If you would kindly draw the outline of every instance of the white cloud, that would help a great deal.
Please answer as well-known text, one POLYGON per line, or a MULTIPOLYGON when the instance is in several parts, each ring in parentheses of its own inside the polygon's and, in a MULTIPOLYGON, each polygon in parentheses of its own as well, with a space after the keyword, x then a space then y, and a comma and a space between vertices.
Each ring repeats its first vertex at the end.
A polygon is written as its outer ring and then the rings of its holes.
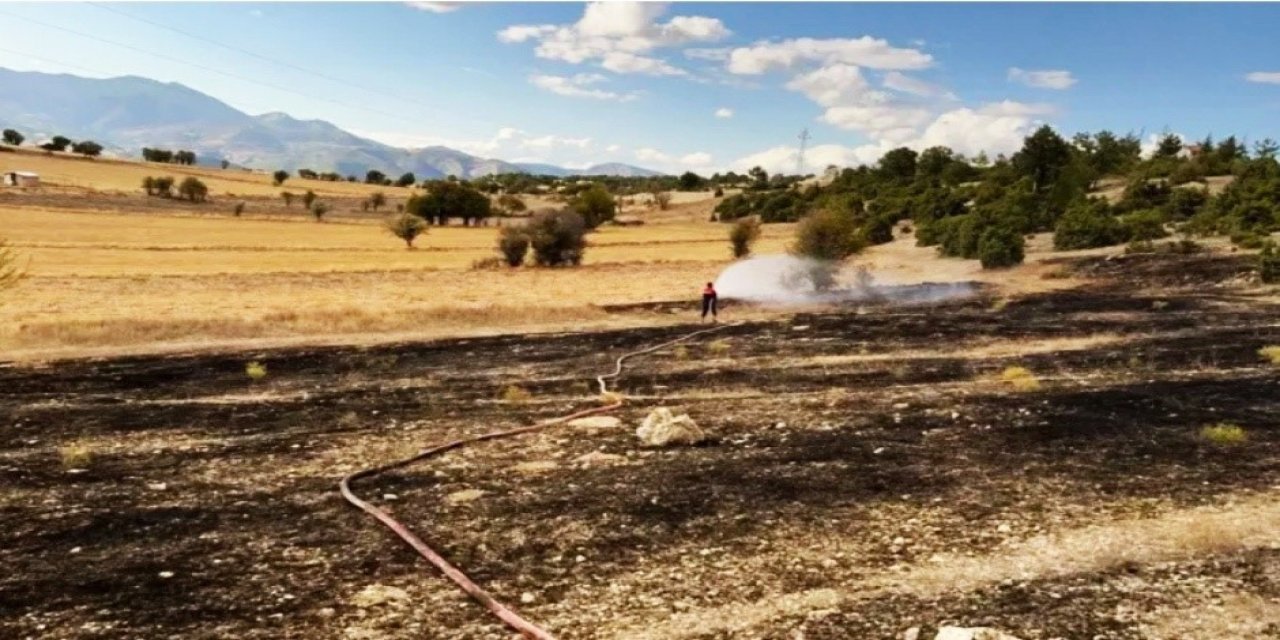
POLYGON ((713 156, 705 152, 696 152, 682 156, 678 161, 683 165, 690 167, 703 167, 711 165, 713 161, 713 156))
POLYGON ((929 110, 919 106, 894 103, 889 94, 873 89, 858 67, 850 64, 836 63, 797 76, 787 83, 787 88, 804 94, 816 103, 827 108, 821 118, 823 122, 845 129, 858 131, 879 139, 902 140, 915 135, 915 128, 928 122, 929 110))
POLYGON ((597 60, 602 67, 617 73, 641 73, 655 75, 686 75, 683 71, 653 56, 641 55, 662 48, 719 40, 731 34, 719 19, 700 16, 676 16, 664 24, 656 21, 667 9, 665 3, 631 2, 594 2, 587 5, 579 22, 565 25, 512 25, 498 32, 498 40, 507 43, 536 42, 535 53, 538 57, 578 64, 597 60))
POLYGON ((1250 82, 1272 84, 1280 84, 1280 72, 1262 72, 1252 72, 1246 75, 1246 80, 1250 82))
POLYGON ((734 115, 734 110, 726 107, 722 107, 715 110, 714 115, 717 118, 724 118, 722 119, 732 118, 734 115))
POLYGON ((1008 81, 1017 82, 1031 87, 1058 90, 1066 90, 1078 82, 1073 76, 1069 70, 1026 70, 1015 67, 1008 69, 1008 81))
MULTIPOLYGON (((946 111, 929 121, 925 111, 926 127, 917 135, 914 129, 883 129, 896 118, 890 115, 870 113, 858 121, 864 125, 869 122, 883 130, 872 142, 853 147, 832 144, 816 145, 805 151, 806 172, 817 172, 828 165, 851 166, 875 163, 887 151, 900 146, 905 146, 919 151, 932 146, 943 145, 965 155, 1012 153, 1020 149, 1024 139, 1040 122, 1033 117, 1049 113, 1048 106, 1005 101, 974 108, 962 108, 946 111)), ((795 173, 799 149, 791 146, 779 146, 746 156, 731 163, 735 170, 744 171, 758 165, 772 172, 795 173)), ((857 107, 840 107, 851 110, 857 107)))
POLYGON ((723 62, 728 60, 730 53, 733 50, 729 48, 691 48, 683 50, 683 53, 687 58, 723 62))
POLYGON ((646 162, 659 162, 666 163, 672 160, 671 156, 658 150, 653 148, 646 147, 635 150, 635 156, 638 160, 646 162))
POLYGON ((616 101, 630 101, 637 97, 636 93, 621 93, 590 87, 596 84, 608 80, 603 75, 597 74, 582 73, 571 76, 562 76, 543 74, 534 74, 529 77, 529 81, 538 88, 563 96, 616 101))
POLYGON ((621 150, 621 146, 617 144, 612 144, 605 147, 605 151, 609 153, 615 153, 621 150))
POLYGON ((664 75, 677 76, 688 75, 685 71, 677 68, 659 59, 625 52, 616 51, 607 53, 602 59, 601 66, 606 69, 618 73, 638 73, 650 75, 664 75))
POLYGON ((911 76, 895 71, 891 71, 885 74, 882 82, 884 87, 896 91, 922 97, 941 97, 948 100, 957 100, 956 96, 940 87, 911 76))
POLYGON ((892 47, 886 40, 864 36, 859 38, 847 38, 825 39, 803 38, 771 42, 763 41, 747 47, 734 48, 729 54, 727 68, 732 73, 746 75, 756 75, 777 69, 790 69, 806 62, 815 62, 825 66, 836 64, 855 65, 874 69, 895 70, 921 69, 929 66, 934 62, 932 56, 915 49, 892 47))
POLYGON ((413 1, 405 3, 414 8, 434 13, 446 13, 454 11, 461 7, 461 2, 442 2, 420 1, 413 1))
POLYGON ((569 138, 552 135, 543 135, 545 136, 523 138, 519 143, 522 148, 547 149, 557 147, 573 147, 584 150, 591 146, 592 138, 569 138))

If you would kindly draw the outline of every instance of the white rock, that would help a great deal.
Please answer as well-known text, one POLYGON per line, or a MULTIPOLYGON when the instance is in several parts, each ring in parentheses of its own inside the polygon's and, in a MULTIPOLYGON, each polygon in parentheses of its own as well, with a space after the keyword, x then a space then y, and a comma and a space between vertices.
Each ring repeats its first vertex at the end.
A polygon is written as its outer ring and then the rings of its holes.
POLYGON ((163 491, 167 489, 167 483, 159 482, 154 483, 150 483, 147 485, 150 490, 157 491, 163 491))
POLYGON ((394 501, 398 499, 398 495, 393 493, 387 493, 382 496, 384 500, 390 501, 394 501))
POLYGON ((611 429, 620 427, 622 423, 620 419, 614 416, 591 416, 568 421, 567 426, 586 430, 611 429))
POLYGON ((918 640, 920 636, 921 629, 918 627, 912 627, 903 632, 902 637, 901 635, 902 640, 918 640))
POLYGON ((1014 636, 1002 632, 993 628, 983 627, 968 628, 947 626, 940 628, 934 640, 1020 640, 1014 636))
POLYGON ((399 607, 409 604, 410 597, 406 591, 400 588, 381 584, 373 584, 365 587, 352 598, 352 604, 361 608, 368 608, 384 605, 399 607))
POLYGON ((158 574, 160 578, 167 579, 172 578, 175 574, 171 571, 160 571, 158 574))
POLYGON ((476 489, 468 489, 449 494, 445 497, 445 501, 453 505, 464 504, 471 502, 483 496, 487 492, 476 489))
POLYGON ((643 446, 658 447, 673 445, 692 445, 700 443, 707 439, 706 433, 687 415, 674 416, 669 408, 659 407, 651 412, 644 420, 636 432, 643 446))
POLYGON ((77 554, 81 552, 83 548, 78 546, 73 548, 70 551, 71 554, 77 554))
POLYGON ((533 603, 536 599, 533 593, 527 592, 523 592, 520 598, 520 601, 525 604, 533 603))
POLYGON ((997 528, 997 532, 1003 534, 1007 534, 1012 532, 1012 527, 1007 523, 1001 523, 997 528))

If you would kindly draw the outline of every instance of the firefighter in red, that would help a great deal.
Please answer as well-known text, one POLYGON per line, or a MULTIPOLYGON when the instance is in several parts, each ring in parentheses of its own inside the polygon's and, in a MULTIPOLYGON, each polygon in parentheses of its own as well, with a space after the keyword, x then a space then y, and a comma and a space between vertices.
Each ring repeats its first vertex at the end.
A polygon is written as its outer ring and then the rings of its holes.
POLYGON ((717 318, 718 306, 718 296, 713 284, 709 281, 703 289, 702 302, 702 312, 701 316, 704 321, 709 311, 712 316, 714 322, 717 318))

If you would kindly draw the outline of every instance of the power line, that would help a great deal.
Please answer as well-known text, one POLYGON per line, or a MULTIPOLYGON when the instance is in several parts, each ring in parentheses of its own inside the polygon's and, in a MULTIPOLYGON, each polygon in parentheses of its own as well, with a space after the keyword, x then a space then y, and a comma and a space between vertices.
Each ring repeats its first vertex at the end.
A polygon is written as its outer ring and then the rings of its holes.
POLYGON ((261 60, 320 78, 334 83, 380 94, 435 111, 440 111, 438 107, 418 100, 404 97, 383 89, 372 87, 333 76, 286 61, 273 58, 245 49, 224 43, 168 25, 154 21, 119 10, 107 5, 90 1, 89 4, 101 9, 190 38, 261 60))
POLYGON ((418 121, 396 114, 362 106, 350 104, 336 100, 311 95, 269 83, 170 56, 149 51, 130 45, 110 40, 75 30, 6 11, 0 9, 0 14, 11 16, 29 22, 114 46, 125 48, 142 54, 226 76, 235 79, 314 100, 318 100, 352 109, 360 110, 417 124, 418 121))

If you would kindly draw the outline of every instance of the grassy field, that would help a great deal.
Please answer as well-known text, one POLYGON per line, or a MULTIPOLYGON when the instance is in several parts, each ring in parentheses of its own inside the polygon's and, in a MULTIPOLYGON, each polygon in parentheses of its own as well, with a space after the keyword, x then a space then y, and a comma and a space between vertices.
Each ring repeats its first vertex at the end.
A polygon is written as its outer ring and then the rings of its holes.
MULTIPOLYGON (((658 212, 639 204, 627 213, 648 218, 651 224, 637 227, 605 227, 592 235, 584 266, 574 270, 522 269, 474 270, 473 262, 496 255, 496 228, 434 227, 409 250, 380 226, 385 213, 363 213, 358 200, 377 189, 389 193, 394 204, 402 189, 291 179, 285 187, 272 187, 269 176, 235 170, 188 168, 30 152, 0 155, 0 167, 38 171, 44 183, 40 189, 0 191, 0 230, 20 258, 27 276, 0 306, 0 352, 11 358, 32 358, 301 341, 357 342, 402 335, 420 337, 581 326, 612 326, 624 320, 605 313, 600 306, 695 297, 702 282, 715 277, 731 259, 724 226, 706 221, 714 202, 708 194, 680 194, 671 210, 658 212), (143 175, 197 174, 214 192, 214 202, 203 205, 145 197, 139 186, 143 175), (277 195, 283 189, 299 192, 308 187, 340 203, 326 223, 314 222, 297 206, 286 208, 277 195), (226 191, 251 203, 244 218, 232 218, 226 191)), ((763 253, 783 251, 792 230, 786 225, 770 227, 756 248, 763 253)), ((532 208, 554 205, 544 199, 530 198, 532 208)))

